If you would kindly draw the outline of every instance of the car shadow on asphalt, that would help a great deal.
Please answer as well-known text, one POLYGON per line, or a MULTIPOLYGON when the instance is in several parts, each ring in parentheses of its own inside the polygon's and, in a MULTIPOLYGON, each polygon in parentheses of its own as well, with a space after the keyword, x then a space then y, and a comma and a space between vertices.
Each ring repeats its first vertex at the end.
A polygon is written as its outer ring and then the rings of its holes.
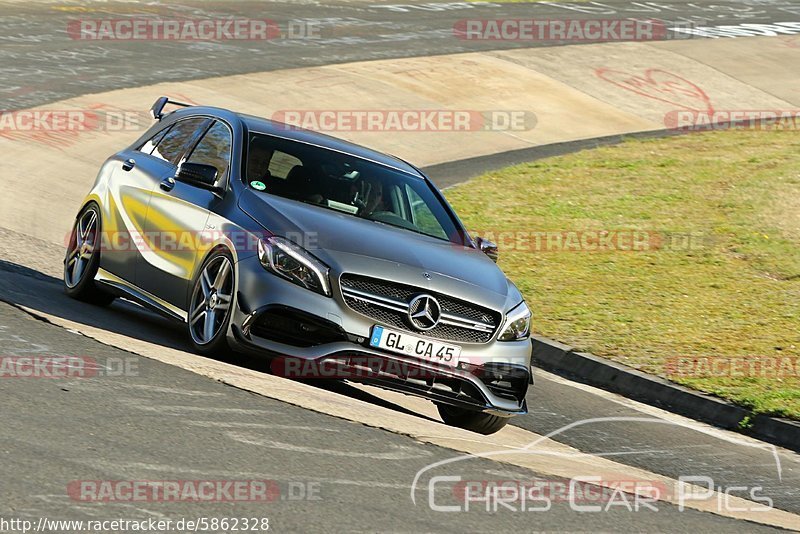
MULTIPOLYGON (((60 318, 173 349, 193 353, 184 324, 163 317, 135 303, 118 298, 110 306, 102 307, 81 302, 70 298, 64 293, 62 281, 52 276, 19 264, 0 259, 0 301, 32 311, 60 318)), ((319 378, 312 380, 302 380, 305 384, 396 411, 430 420, 434 419, 410 410, 369 393, 341 380, 319 378)), ((237 353, 232 353, 213 358, 219 361, 275 376, 271 371, 270 358, 237 353)))

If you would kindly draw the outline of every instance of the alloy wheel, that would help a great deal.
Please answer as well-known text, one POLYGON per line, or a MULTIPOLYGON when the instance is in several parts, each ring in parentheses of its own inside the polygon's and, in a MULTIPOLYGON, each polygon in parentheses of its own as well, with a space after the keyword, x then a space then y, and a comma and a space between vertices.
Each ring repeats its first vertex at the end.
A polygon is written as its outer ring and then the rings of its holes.
POLYGON ((98 237, 98 217, 97 212, 93 209, 89 209, 83 213, 76 223, 73 233, 73 239, 66 258, 65 267, 65 283, 69 288, 73 288, 80 283, 85 273, 93 255, 98 237))
POLYGON ((231 305, 233 286, 232 264, 224 254, 214 258, 205 265, 198 278, 193 293, 189 316, 189 327, 192 338, 199 345, 205 345, 211 342, 217 335, 223 326, 231 305))

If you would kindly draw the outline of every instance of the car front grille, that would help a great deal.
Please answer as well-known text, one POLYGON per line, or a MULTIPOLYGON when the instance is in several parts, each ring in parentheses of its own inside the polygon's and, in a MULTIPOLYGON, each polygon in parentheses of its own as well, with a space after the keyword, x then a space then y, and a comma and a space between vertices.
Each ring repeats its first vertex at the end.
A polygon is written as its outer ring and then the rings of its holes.
POLYGON ((351 274, 343 274, 340 279, 342 293, 346 304, 355 311, 385 325, 417 334, 442 340, 466 343, 486 343, 493 337, 502 316, 494 311, 438 293, 389 281, 351 274), (427 294, 436 298, 441 308, 441 319, 435 327, 426 331, 419 331, 409 326, 407 318, 410 301, 419 294, 427 294))

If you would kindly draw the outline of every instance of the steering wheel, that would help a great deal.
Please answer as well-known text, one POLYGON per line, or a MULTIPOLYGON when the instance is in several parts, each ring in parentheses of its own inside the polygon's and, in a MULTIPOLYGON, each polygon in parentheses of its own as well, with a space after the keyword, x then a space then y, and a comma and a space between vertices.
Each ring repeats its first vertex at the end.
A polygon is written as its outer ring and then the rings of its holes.
POLYGON ((375 210, 382 199, 382 184, 380 181, 361 178, 356 184, 357 189, 351 201, 354 206, 358 207, 359 210, 357 214, 360 216, 365 216, 369 215, 375 210))

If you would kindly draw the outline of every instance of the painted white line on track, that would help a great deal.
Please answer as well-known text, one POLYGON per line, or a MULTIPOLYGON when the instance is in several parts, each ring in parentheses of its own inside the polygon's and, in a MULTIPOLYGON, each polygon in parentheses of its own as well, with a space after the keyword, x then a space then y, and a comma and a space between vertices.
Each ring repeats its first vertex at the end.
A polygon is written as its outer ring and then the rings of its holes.
POLYGON ((729 443, 739 444, 746 443, 770 452, 777 450, 784 454, 795 458, 800 463, 800 456, 790 450, 773 446, 751 437, 731 431, 722 429, 646 404, 588 385, 571 381, 549 372, 535 368, 536 380, 548 380, 566 386, 581 390, 626 407, 657 418, 673 422, 679 425, 729 443))

